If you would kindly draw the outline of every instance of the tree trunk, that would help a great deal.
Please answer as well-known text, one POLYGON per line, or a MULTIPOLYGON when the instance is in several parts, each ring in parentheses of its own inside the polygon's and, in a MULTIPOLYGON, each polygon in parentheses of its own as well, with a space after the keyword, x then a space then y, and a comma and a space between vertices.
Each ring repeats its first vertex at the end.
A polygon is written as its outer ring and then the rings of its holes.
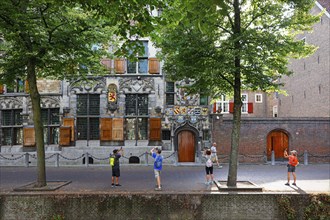
POLYGON ((234 8, 235 16, 233 32, 234 32, 234 37, 235 43, 234 41, 235 55, 234 62, 235 66, 234 79, 234 103, 233 124, 231 138, 231 150, 230 155, 228 176, 227 185, 230 186, 236 186, 237 184, 238 155, 239 150, 239 146, 241 121, 241 109, 242 105, 241 96, 241 67, 240 63, 241 59, 240 57, 241 45, 238 36, 240 36, 241 28, 240 11, 239 4, 239 0, 234 0, 234 8))
POLYGON ((41 187, 46 186, 46 179, 45 160, 44 137, 43 126, 41 117, 40 95, 37 86, 37 82, 35 70, 36 66, 36 58, 30 58, 28 62, 27 69, 27 80, 29 84, 29 91, 32 104, 33 118, 35 132, 35 136, 37 152, 37 167, 38 171, 36 187, 41 187))

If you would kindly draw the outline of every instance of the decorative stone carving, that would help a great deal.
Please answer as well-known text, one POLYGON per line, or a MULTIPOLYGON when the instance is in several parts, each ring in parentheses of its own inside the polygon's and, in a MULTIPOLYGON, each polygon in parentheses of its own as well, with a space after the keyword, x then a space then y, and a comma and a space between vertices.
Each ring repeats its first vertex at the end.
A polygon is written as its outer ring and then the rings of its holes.
POLYGON ((5 98, 1 98, 0 101, 0 109, 22 109, 23 107, 23 97, 7 97, 5 98))
POLYGON ((129 77, 131 78, 123 78, 119 80, 119 86, 120 92, 125 93, 150 93, 155 92, 154 83, 154 79, 150 78, 142 78, 138 79, 134 77, 129 77))
POLYGON ((74 93, 79 93, 77 92, 84 93, 93 92, 97 92, 101 93, 102 92, 106 92, 106 79, 103 77, 92 77, 94 78, 86 79, 79 79, 76 81, 70 83, 70 91, 74 93))

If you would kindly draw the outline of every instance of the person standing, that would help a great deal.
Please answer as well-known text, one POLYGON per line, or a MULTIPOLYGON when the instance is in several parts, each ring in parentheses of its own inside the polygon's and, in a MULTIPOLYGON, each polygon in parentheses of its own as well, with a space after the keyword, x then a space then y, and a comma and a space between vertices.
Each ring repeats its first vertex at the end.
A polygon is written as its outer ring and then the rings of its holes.
POLYGON ((211 151, 211 159, 213 163, 217 163, 217 166, 220 168, 222 168, 222 166, 220 166, 218 159, 216 146, 216 142, 214 142, 211 147, 210 149, 211 151))
POLYGON ((154 173, 157 184, 157 187, 156 185, 155 190, 160 191, 162 189, 161 186, 161 180, 160 176, 162 168, 163 156, 161 154, 161 149, 156 148, 152 148, 150 152, 153 158, 155 159, 154 164, 154 173))
POLYGON ((299 164, 297 156, 297 151, 294 150, 290 151, 290 155, 289 156, 286 149, 284 152, 284 157, 289 159, 288 162, 287 166, 288 168, 287 179, 287 183, 284 185, 290 185, 290 174, 291 172, 294 179, 294 183, 293 181, 292 185, 296 186, 296 176, 295 169, 298 164, 299 164))
POLYGON ((206 180, 205 184, 207 185, 211 185, 212 184, 214 180, 213 169, 213 163, 211 159, 211 150, 209 149, 205 149, 203 153, 203 156, 206 160, 205 168, 206 174, 206 180))
POLYGON ((122 155, 123 155, 123 151, 122 146, 119 150, 114 148, 113 153, 110 157, 110 163, 112 167, 112 187, 118 186, 122 186, 119 184, 120 170, 120 165, 119 160, 122 155))

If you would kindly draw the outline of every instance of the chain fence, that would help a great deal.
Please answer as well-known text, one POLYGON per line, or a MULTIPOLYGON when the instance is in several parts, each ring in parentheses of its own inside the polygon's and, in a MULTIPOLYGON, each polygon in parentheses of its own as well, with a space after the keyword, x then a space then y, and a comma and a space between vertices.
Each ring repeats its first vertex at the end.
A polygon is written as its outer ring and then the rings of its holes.
MULTIPOLYGON (((77 157, 70 157, 63 155, 60 153, 54 153, 45 157, 46 162, 54 158, 55 166, 58 167, 60 166, 60 160, 65 161, 78 161, 82 159, 85 166, 89 166, 90 164, 94 164, 94 160, 99 161, 109 161, 111 154, 105 157, 98 157, 87 152, 77 157)), ((20 160, 24 158, 26 167, 30 166, 31 160, 29 159, 38 159, 36 154, 30 153, 24 153, 15 157, 14 156, 10 157, 0 154, 0 160, 7 161, 13 161, 20 160)), ((143 164, 147 166, 149 165, 149 157, 151 157, 151 153, 145 152, 137 156, 130 154, 130 157, 122 156, 123 159, 128 160, 129 164, 133 163, 138 164, 143 164)), ((306 151, 298 156, 299 161, 304 161, 304 165, 308 165, 309 158, 329 158, 327 161, 329 162, 330 155, 318 155, 312 154, 306 151)), ((255 155, 239 154, 238 157, 238 161, 249 160, 249 159, 267 162, 267 154, 259 155, 255 155)), ((179 165, 178 158, 178 153, 179 152, 175 151, 170 154, 162 157, 166 164, 179 165)), ((230 155, 219 155, 218 158, 221 161, 229 160, 230 155)), ((271 160, 271 164, 275 166, 275 159, 274 152, 272 152, 271 160)), ((202 163, 202 160, 199 161, 202 163)))

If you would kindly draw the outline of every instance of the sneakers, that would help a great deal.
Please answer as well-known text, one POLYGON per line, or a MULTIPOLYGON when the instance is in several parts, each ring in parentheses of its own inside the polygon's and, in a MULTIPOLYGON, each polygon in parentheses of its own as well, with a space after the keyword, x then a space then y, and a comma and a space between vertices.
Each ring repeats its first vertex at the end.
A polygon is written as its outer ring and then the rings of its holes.
POLYGON ((115 187, 115 184, 113 183, 111 184, 112 188, 115 187))
MULTIPOLYGON (((296 183, 292 183, 293 187, 294 186, 298 185, 296 183)), ((289 186, 290 186, 290 183, 287 183, 284 185, 289 186)))
POLYGON ((219 169, 223 168, 223 166, 219 165, 218 167, 219 169))
POLYGON ((122 186, 119 184, 114 185, 117 187, 118 186, 122 186))
POLYGON ((204 185, 212 185, 213 183, 213 181, 209 181, 204 183, 206 184, 204 185))
POLYGON ((161 187, 157 187, 156 186, 155 191, 161 191, 163 189, 161 187))

